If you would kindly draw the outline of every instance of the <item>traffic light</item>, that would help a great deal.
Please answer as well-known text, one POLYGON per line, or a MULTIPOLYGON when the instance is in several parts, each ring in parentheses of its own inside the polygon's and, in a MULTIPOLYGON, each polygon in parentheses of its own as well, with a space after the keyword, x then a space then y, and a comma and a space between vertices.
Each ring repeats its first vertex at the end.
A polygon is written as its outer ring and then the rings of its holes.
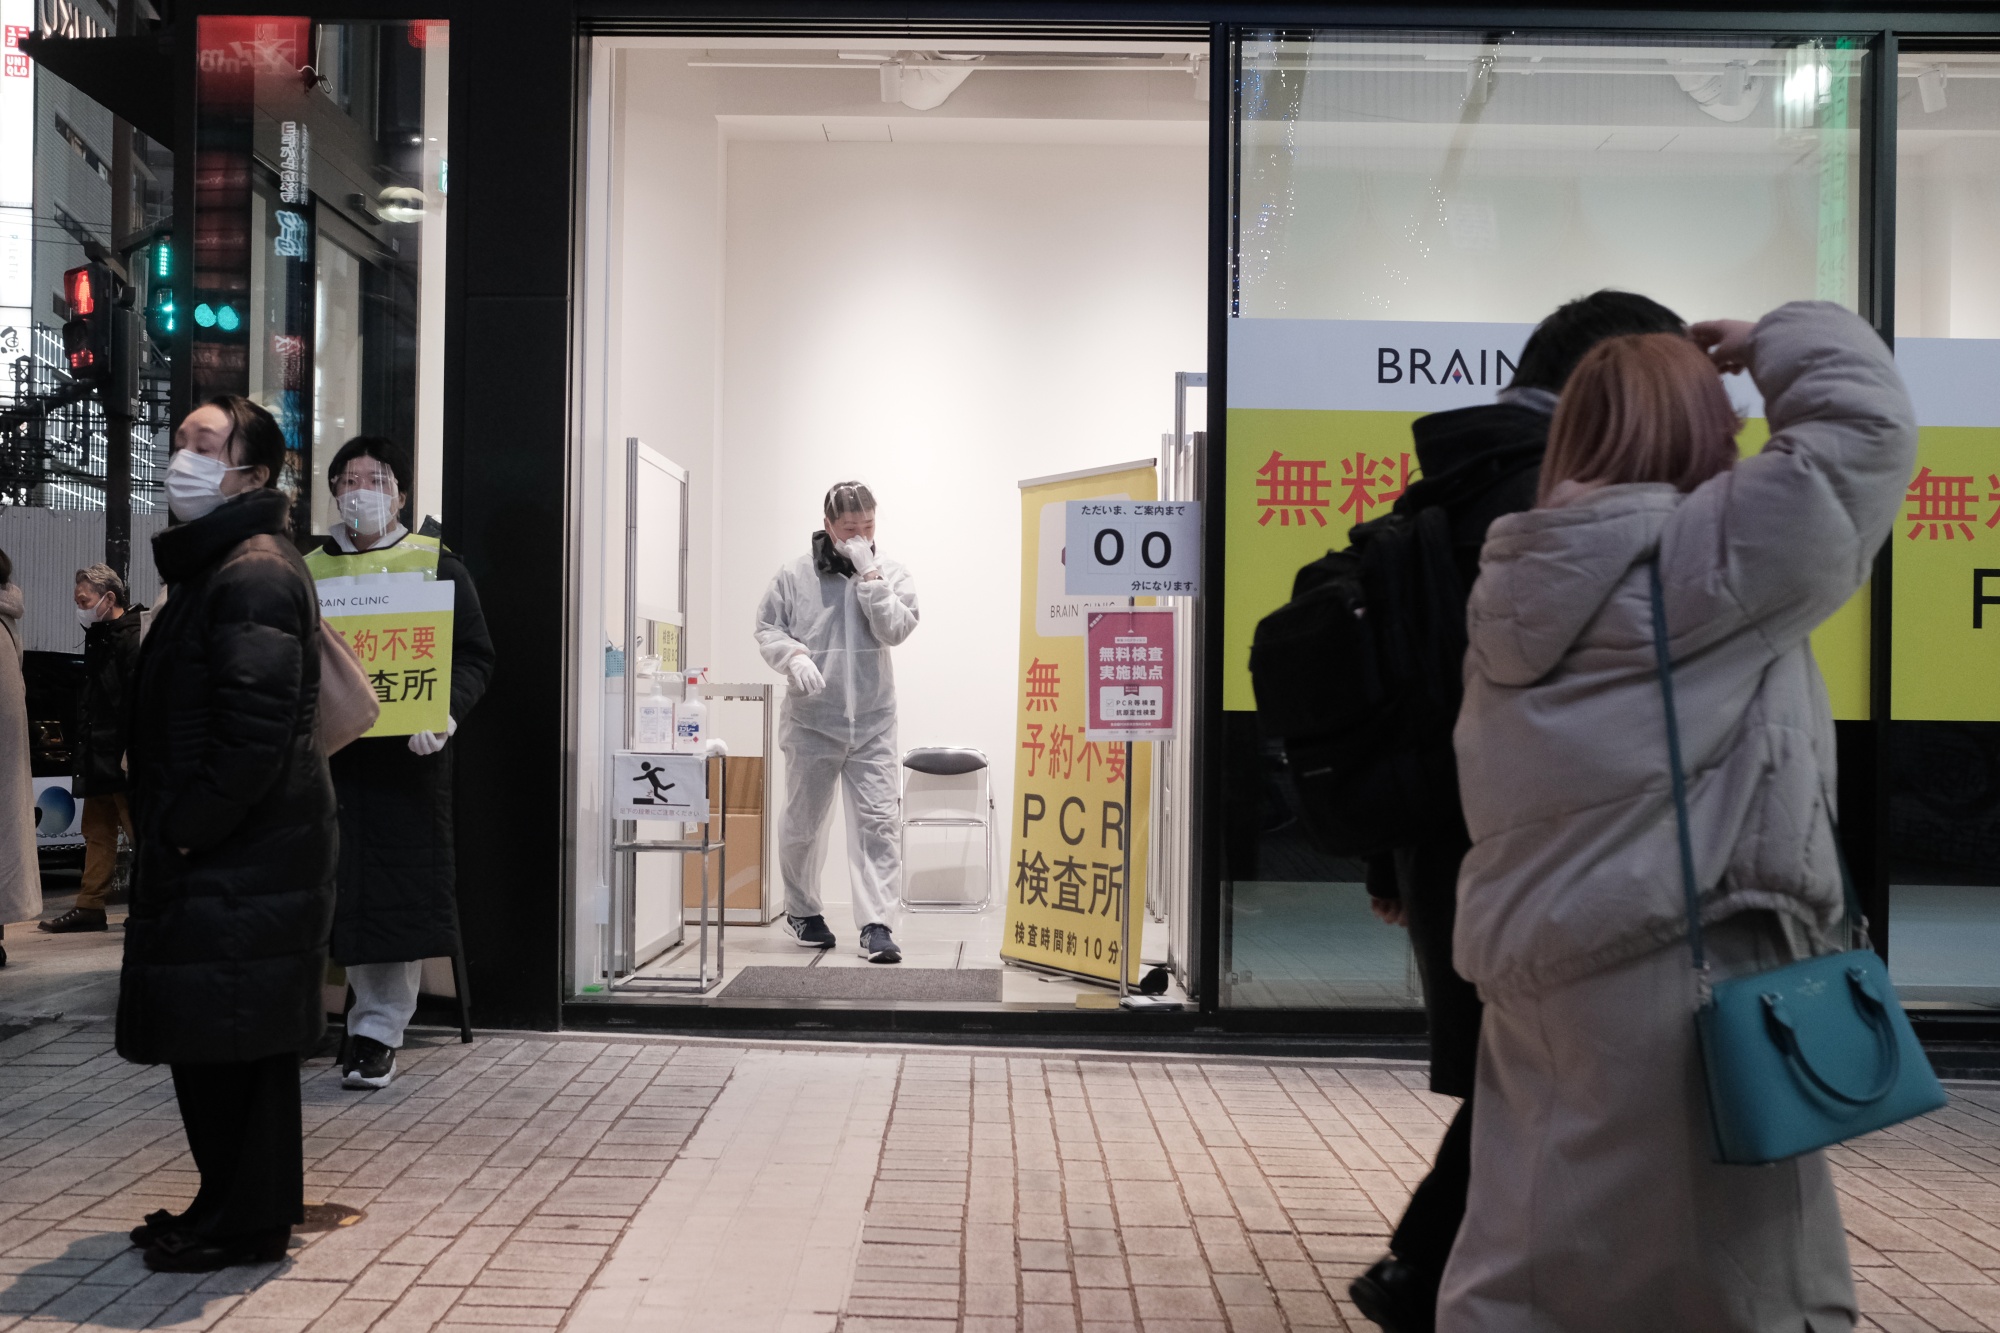
POLYGON ((64 294, 72 317, 63 325, 63 342, 71 378, 94 387, 108 384, 112 375, 114 306, 117 300, 116 279, 106 264, 92 263, 65 271, 64 294))
POLYGON ((149 269, 149 296, 146 314, 147 330, 154 342, 163 352, 170 348, 172 339, 178 328, 179 313, 172 281, 172 257, 170 240, 164 238, 157 242, 149 269))

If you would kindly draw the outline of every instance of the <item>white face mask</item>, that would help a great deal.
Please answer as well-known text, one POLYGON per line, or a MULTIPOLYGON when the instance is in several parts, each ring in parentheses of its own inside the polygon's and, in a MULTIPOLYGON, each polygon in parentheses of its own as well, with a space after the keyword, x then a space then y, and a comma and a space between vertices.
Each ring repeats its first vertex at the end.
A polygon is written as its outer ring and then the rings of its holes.
POLYGON ((220 460, 183 448, 173 454, 165 474, 164 485, 171 515, 184 523, 206 516, 225 499, 220 489, 226 473, 249 470, 247 466, 229 467, 220 460))
POLYGON ((354 489, 340 496, 338 503, 341 516, 358 535, 375 536, 387 531, 395 517, 395 496, 379 491, 370 489, 354 489))
POLYGON ((76 613, 79 624, 86 628, 94 625, 104 618, 105 600, 110 594, 105 594, 89 607, 79 607, 76 613))

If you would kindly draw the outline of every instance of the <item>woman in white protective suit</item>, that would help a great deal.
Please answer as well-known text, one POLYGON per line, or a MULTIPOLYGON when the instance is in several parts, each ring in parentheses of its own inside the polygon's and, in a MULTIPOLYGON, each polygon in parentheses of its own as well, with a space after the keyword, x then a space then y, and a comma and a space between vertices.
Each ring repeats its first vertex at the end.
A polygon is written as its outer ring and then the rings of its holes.
POLYGON ((892 932, 900 917, 896 705, 889 649, 907 640, 920 618, 913 582, 901 564, 878 559, 874 545, 876 499, 859 482, 842 482, 829 489, 823 504, 824 529, 812 533, 812 550, 777 572, 758 607, 756 637, 766 662, 790 681, 781 715, 780 746, 786 761, 786 796, 780 847, 780 868, 786 895, 786 927, 802 948, 832 948, 837 941, 824 919, 818 886, 827 821, 837 785, 844 789, 853 905, 861 955, 876 964, 901 962, 892 932))

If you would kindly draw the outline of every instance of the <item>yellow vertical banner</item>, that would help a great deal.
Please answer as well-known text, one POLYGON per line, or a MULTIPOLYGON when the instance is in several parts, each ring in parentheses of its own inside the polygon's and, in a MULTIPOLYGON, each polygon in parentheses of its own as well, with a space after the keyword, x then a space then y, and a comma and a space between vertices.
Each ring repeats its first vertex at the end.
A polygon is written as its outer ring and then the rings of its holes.
POLYGON ((1022 484, 1022 592, 1014 798, 1009 813, 1008 896, 1000 954, 1007 959, 1115 984, 1122 955, 1129 981, 1137 982, 1140 922, 1132 923, 1130 950, 1123 947, 1125 837, 1132 838, 1130 899, 1135 915, 1143 910, 1150 832, 1151 744, 1132 745, 1132 811, 1124 810, 1126 745, 1085 739, 1088 678, 1085 639, 1089 611, 1125 608, 1134 602, 1120 597, 1072 597, 1064 593, 1065 503, 1099 499, 1156 500, 1157 478, 1152 465, 1135 465, 1022 484))

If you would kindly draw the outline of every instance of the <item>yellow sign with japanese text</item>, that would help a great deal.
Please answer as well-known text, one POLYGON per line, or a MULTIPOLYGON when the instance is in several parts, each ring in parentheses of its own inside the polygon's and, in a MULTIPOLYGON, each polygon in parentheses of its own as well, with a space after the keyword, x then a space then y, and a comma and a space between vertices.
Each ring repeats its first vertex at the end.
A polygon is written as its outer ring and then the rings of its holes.
MULTIPOLYGON (((1248 657, 1258 621, 1289 600, 1298 569, 1331 551, 1345 548, 1352 525, 1384 515, 1418 476, 1410 423, 1425 413, 1406 411, 1232 409, 1227 412, 1228 440, 1224 599, 1224 708, 1255 711, 1248 657)), ((1838 720, 1866 720, 1869 709, 1869 590, 1866 586, 1813 634, 1813 647, 1838 720)), ((1765 419, 1748 420, 1738 442, 1745 457, 1758 452, 1769 437, 1765 419)), ((1897 552, 1897 624, 1904 624, 1902 549, 1897 552)), ((2000 567, 2000 531, 1988 537, 1995 567, 2000 567)), ((2000 672, 1995 673, 1991 692, 2000 718, 2000 672)), ((2000 642, 2000 617, 1988 616, 1996 644, 2000 642)), ((1970 606, 1958 591, 1953 607, 1970 606)), ((2000 577, 1990 587, 2000 596, 2000 577)))
POLYGON ((354 649, 373 686, 381 708, 379 719, 366 736, 404 736, 427 731, 443 734, 448 729, 455 585, 450 581, 401 577, 375 581, 337 580, 317 585, 322 620, 354 649))
POLYGON ((1156 472, 1149 466, 1116 469, 1076 478, 1022 484, 1023 540, 1019 696, 1013 808, 1009 811, 1008 894, 1001 949, 1004 958, 1115 984, 1123 957, 1129 981, 1138 981, 1141 921, 1133 920, 1127 945, 1126 901, 1142 914, 1150 835, 1151 743, 1132 743, 1132 811, 1125 810, 1126 743, 1089 741, 1085 738, 1087 694, 1086 632, 1089 612, 1152 604, 1151 599, 1070 596, 1064 593, 1065 503, 1082 499, 1156 500, 1156 472), (1124 887, 1125 838, 1131 839, 1129 900, 1124 887))
POLYGON ((1890 540, 1893 575, 1891 717, 1901 720, 2000 721, 2000 428, 1925 426, 1919 432, 1918 463, 1890 540))

